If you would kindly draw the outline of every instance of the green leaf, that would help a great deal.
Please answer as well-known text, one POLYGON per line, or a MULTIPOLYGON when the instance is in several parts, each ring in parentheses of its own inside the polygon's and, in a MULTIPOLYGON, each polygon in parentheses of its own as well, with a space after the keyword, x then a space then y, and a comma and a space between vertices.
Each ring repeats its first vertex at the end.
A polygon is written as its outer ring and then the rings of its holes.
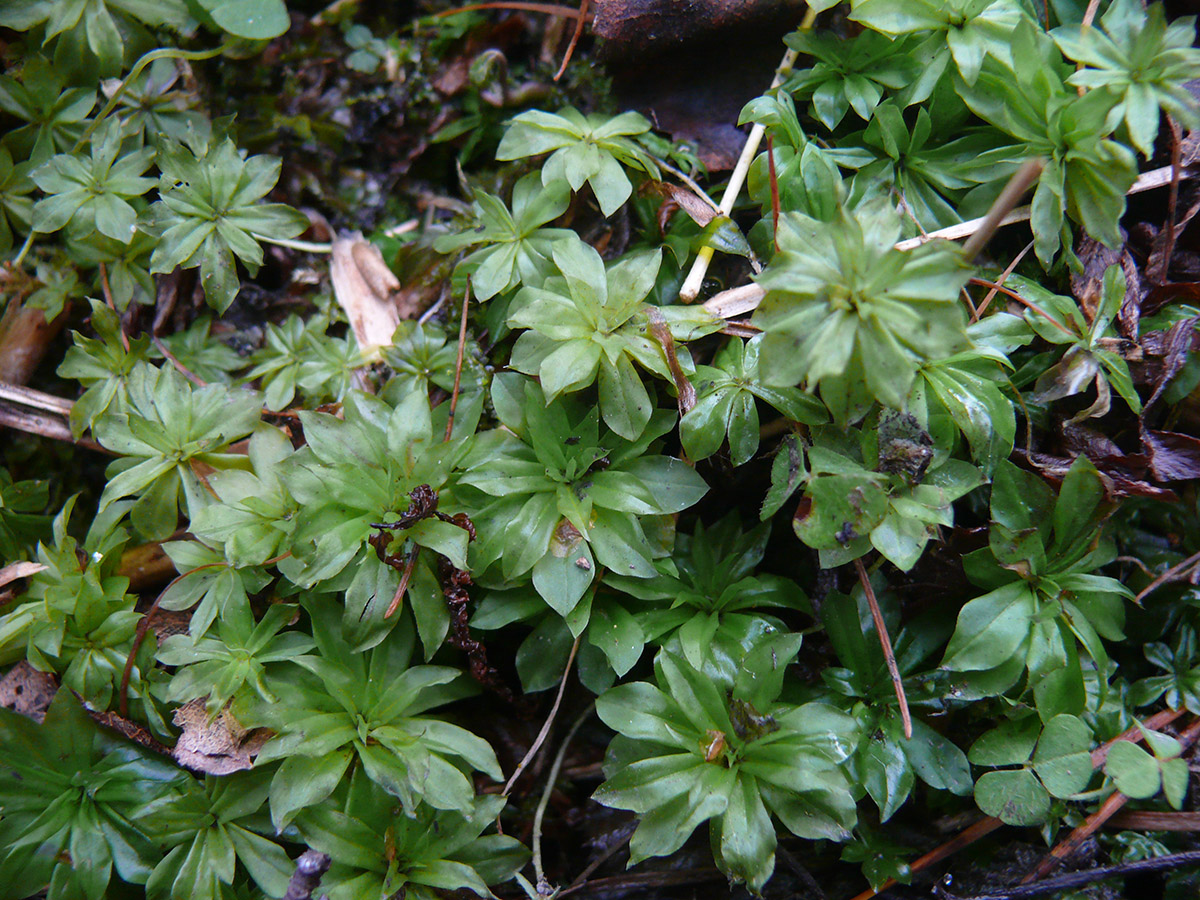
POLYGON ((1033 759, 1034 770, 1050 794, 1055 797, 1065 798, 1083 791, 1091 778, 1093 768, 1090 755, 1091 729, 1079 719, 1069 715, 1058 715, 1048 722, 1039 740, 1033 759))
POLYGON ((977 782, 975 788, 975 799, 980 809, 987 814, 997 817, 1006 824, 1017 826, 1030 826, 1043 824, 1049 814, 1051 804, 1050 797, 1032 772, 1026 769, 986 772, 977 782))
POLYGON ((264 40, 278 37, 287 31, 290 24, 285 4, 280 0, 195 0, 205 9, 220 28, 234 36, 254 40, 264 40))

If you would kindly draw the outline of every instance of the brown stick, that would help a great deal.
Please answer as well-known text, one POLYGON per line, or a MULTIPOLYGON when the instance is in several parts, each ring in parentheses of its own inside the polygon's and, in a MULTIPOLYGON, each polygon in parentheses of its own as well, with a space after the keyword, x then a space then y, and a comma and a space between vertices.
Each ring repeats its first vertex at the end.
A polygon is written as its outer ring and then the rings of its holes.
POLYGON ((575 27, 559 68, 553 77, 554 82, 559 81, 566 69, 572 57, 577 44, 582 34, 586 21, 590 0, 581 0, 575 27))
POLYGON ((971 318, 972 323, 978 321, 1002 287, 1007 279, 1034 245, 1034 241, 1030 241, 1016 256, 1000 275, 999 279, 996 283, 996 287, 990 288, 984 299, 974 311, 971 318))
MULTIPOLYGON (((929 868, 998 829, 1003 823, 997 817, 984 817, 950 840, 920 857, 911 864, 910 869, 913 874, 929 868)), ((1118 741, 1138 741, 1142 739, 1141 730, 1135 726, 1107 742, 1092 752, 1091 761, 1094 769, 1103 766, 1110 748, 1118 741)), ((1159 730, 1172 722, 1183 714, 1184 710, 1168 710, 1159 711, 1142 724, 1149 730, 1159 730)), ((853 900, 869 900, 898 883, 890 877, 878 890, 869 889, 856 896, 853 900)))
POLYGON ((1106 824, 1109 827, 1141 831, 1180 832, 1189 832, 1200 831, 1200 812, 1151 811, 1145 810, 1123 810, 1112 817, 1106 824))
POLYGON ((1165 283, 1168 278, 1170 259, 1173 254, 1176 240, 1176 217, 1181 171, 1181 149, 1182 139, 1179 126, 1173 117, 1168 116, 1167 120, 1172 133, 1171 158, 1171 180, 1169 188, 1167 220, 1163 235, 1163 245, 1160 266, 1148 273, 1150 280, 1157 283, 1165 283))
POLYGON ((185 366, 181 362, 158 336, 151 334, 152 341, 156 347, 171 364, 177 370, 187 379, 198 387, 207 387, 207 382, 193 373, 185 366))
POLYGON ((123 348, 127 354, 130 348, 129 342, 123 326, 120 322, 119 314, 115 306, 110 287, 106 264, 102 261, 99 265, 99 271, 102 291, 106 304, 118 318, 118 332, 123 348))
POLYGON ((124 666, 119 693, 119 710, 122 717, 128 718, 128 689, 135 660, 154 616, 159 609, 162 598, 175 583, 193 573, 207 568, 228 566, 226 562, 203 564, 177 576, 159 594, 149 609, 136 626, 134 638, 124 666))
POLYGON ((579 18, 582 10, 555 4, 532 2, 519 2, 519 0, 507 0, 507 2, 490 2, 471 4, 439 12, 432 18, 440 18, 471 11, 496 9, 507 10, 536 12, 568 18, 579 18))
POLYGON ((392 599, 384 615, 385 620, 389 618, 399 609, 403 596, 407 590, 409 583, 414 572, 417 559, 418 552, 415 547, 410 553, 404 567, 400 581, 392 599))
POLYGON ((854 560, 859 579, 867 598, 885 660, 895 691, 899 705, 905 739, 912 739, 912 721, 904 688, 888 632, 862 560, 859 558, 854 560))
POLYGON ((1173 580, 1184 571, 1200 563, 1200 553, 1196 553, 1167 570, 1156 578, 1134 598, 1134 602, 1140 604, 1143 599, 1163 584, 1173 580))
POLYGON ((963 245, 963 254, 968 262, 972 262, 1020 200, 1039 178, 1045 166, 1045 159, 1035 158, 1026 161, 1010 179, 983 219, 979 227, 963 245))
MULTIPOLYGON (((1062 861, 1075 853, 1083 843, 1110 819, 1127 803, 1129 798, 1115 790, 1101 805, 1099 809, 1091 815, 1063 841, 1054 847, 1048 855, 1028 874, 1022 879, 1021 884, 1027 884, 1045 877, 1057 867, 1062 861)), ((1196 718, 1177 738, 1185 750, 1193 744, 1200 736, 1200 718, 1196 718)))

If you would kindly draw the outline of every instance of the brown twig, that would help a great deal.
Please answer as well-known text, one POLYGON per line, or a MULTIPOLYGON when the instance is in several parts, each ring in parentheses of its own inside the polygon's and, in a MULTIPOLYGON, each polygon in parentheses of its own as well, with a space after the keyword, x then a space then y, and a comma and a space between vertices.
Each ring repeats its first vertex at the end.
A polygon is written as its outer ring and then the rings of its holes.
POLYGON ((1030 241, 1017 255, 1004 270, 996 283, 996 287, 990 288, 983 300, 975 310, 971 319, 972 323, 978 321, 986 310, 1007 279, 1034 245, 1034 241, 1030 241))
POLYGON ((505 0, 505 2, 489 2, 470 4, 436 13, 432 18, 440 18, 472 11, 497 9, 504 10, 537 12, 549 15, 570 18, 580 18, 581 10, 561 5, 535 2, 520 2, 520 0, 505 0))
POLYGON ((779 252, 778 230, 780 211, 780 198, 776 165, 773 144, 773 137, 769 135, 766 138, 770 191, 772 210, 772 226, 773 244, 775 251, 779 252))
POLYGON ((1167 570, 1157 577, 1134 598, 1134 602, 1139 604, 1151 593, 1165 583, 1176 580, 1178 576, 1186 570, 1195 566, 1200 562, 1200 551, 1167 570))
POLYGON ((1168 116, 1167 120, 1172 133, 1171 156, 1171 181, 1169 186, 1167 220, 1163 236, 1163 243, 1159 266, 1148 273, 1150 280, 1159 284, 1167 282, 1170 265, 1170 259, 1173 254, 1176 238, 1176 217, 1181 171, 1181 138, 1180 127, 1173 117, 1168 116))
MULTIPOLYGON (((576 637, 571 648, 563 674, 561 678, 556 697, 549 714, 533 743, 521 760, 506 783, 502 792, 502 796, 507 796, 510 792, 516 781, 536 755, 548 736, 564 696, 567 681, 580 644, 581 635, 576 637)), ((598 572, 596 584, 598 589, 600 578, 598 572)))
POLYGON ((905 738, 912 739, 912 721, 904 688, 889 635, 870 580, 860 557, 854 560, 859 579, 865 593, 872 615, 880 644, 898 701, 905 738))
POLYGON ((577 44, 582 34, 587 17, 590 0, 581 0, 575 27, 559 68, 553 77, 554 82, 559 81, 566 69, 572 57, 577 44))
MULTIPOLYGON (((1053 848, 1049 854, 1028 874, 1022 879, 1021 884, 1027 884, 1044 878, 1067 858, 1074 854, 1085 841, 1089 838, 1126 804, 1130 798, 1115 790, 1101 805, 1099 809, 1073 830, 1069 836, 1053 848)), ((1200 718, 1196 718, 1178 737, 1178 741, 1185 750, 1193 744, 1200 736, 1200 718)))
POLYGON ((400 581, 391 601, 384 614, 385 621, 396 613, 400 606, 404 595, 408 588, 409 583, 414 572, 419 550, 415 546, 407 556, 403 567, 400 581))
POLYGON ((110 287, 106 266, 105 262, 100 262, 99 267, 99 271, 102 291, 106 305, 118 316, 118 332, 124 351, 128 354, 130 347, 129 342, 123 326, 120 322, 119 314, 115 306, 110 287))
POLYGON ((1193 850, 1085 870, 1064 875, 1035 884, 1016 886, 985 894, 962 897, 950 893, 940 886, 935 886, 934 895, 942 900, 1019 900, 1068 890, 1110 878, 1144 872, 1161 871, 1200 864, 1200 851, 1193 850))
POLYGON ((151 337, 155 346, 172 365, 179 372, 192 383, 199 387, 207 387, 207 382, 190 371, 187 367, 183 365, 158 336, 152 334, 151 337))
MULTIPOLYGON (((991 833, 1003 825, 1000 819, 993 817, 984 817, 950 840, 915 860, 910 866, 910 871, 914 874, 929 868, 991 833)), ((1142 731, 1134 726, 1091 752, 1091 763, 1094 770, 1103 766, 1110 748, 1119 741, 1138 741, 1142 739, 1142 731)), ((1163 710, 1147 719, 1143 724, 1149 730, 1158 730, 1165 727, 1183 714, 1184 710, 1163 710)), ((877 889, 869 889, 856 896, 853 900, 869 900, 898 883, 890 878, 877 889)))
POLYGON ((461 374, 463 365, 470 292, 470 285, 469 280, 464 294, 461 315, 454 380, 445 432, 444 441, 449 441, 453 431, 454 418, 460 391, 461 374))
POLYGON ((1045 166, 1045 159, 1035 158, 1026 161, 1011 178, 984 217, 978 228, 963 245, 963 255, 968 262, 972 262, 1022 198, 1039 178, 1045 166))
POLYGON ((1188 812, 1141 810, 1123 810, 1111 818, 1106 824, 1109 827, 1128 830, 1160 832, 1191 832, 1200 831, 1200 812, 1188 812))
POLYGON ((184 578, 198 571, 208 568, 228 566, 225 562, 203 564, 177 576, 159 594, 136 626, 134 638, 123 669, 119 692, 119 710, 122 717, 128 718, 128 689, 135 660, 154 616, 159 610, 161 601, 170 588, 184 578))
POLYGON ((1047 320, 1061 331, 1073 337, 1078 337, 1071 330, 1050 315, 1038 305, 1003 285, 983 278, 974 277, 968 280, 970 284, 989 288, 999 292, 1023 305, 1047 320))

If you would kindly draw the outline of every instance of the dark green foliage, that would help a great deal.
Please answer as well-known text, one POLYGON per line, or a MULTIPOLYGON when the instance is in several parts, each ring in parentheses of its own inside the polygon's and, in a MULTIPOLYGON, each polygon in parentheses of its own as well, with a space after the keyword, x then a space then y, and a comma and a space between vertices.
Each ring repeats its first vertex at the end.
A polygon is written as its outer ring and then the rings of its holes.
MULTIPOLYGON (((1187 83, 1200 74, 1193 22, 1129 0, 1105 2, 1086 26, 1082 2, 857 0, 786 38, 796 61, 740 115, 770 139, 747 169, 748 201, 717 213, 696 193, 697 149, 654 134, 651 120, 609 107, 605 85, 577 59, 560 82, 527 54, 531 19, 475 10, 388 26, 364 3, 289 10, 282 0, 17 0, 0 8, 10 68, 0 79, 0 242, 3 313, 37 310, 70 323, 70 347, 51 344, 41 390, 79 389, 68 419, 77 447, 14 440, 0 469, 0 658, 55 678, 60 686, 43 724, 0 710, 0 882, 13 897, 279 898, 303 848, 332 856, 320 890, 335 900, 429 899, 513 880, 534 900, 582 872, 578 840, 609 848, 628 827, 630 863, 675 854, 705 822, 715 865, 758 895, 786 832, 827 872, 904 881, 934 818, 982 812, 1052 837, 1113 793, 1181 809, 1190 784, 1183 739, 1146 729, 1093 769, 1092 750, 1165 706, 1200 711, 1196 552, 1194 290, 1174 286, 1158 214, 1125 205, 1141 159, 1174 146, 1163 113, 1187 129, 1200 123, 1187 83), (981 216, 1026 158, 1043 159, 1026 225, 1003 232, 979 253, 923 234, 981 216), (677 302, 692 254, 717 250, 716 278, 743 289, 709 304, 677 302), (362 229, 404 285, 395 293, 354 242, 313 243, 362 229), (366 301, 404 310, 394 335, 364 335, 366 301), (550 706, 539 762, 501 791, 550 706), (143 561, 162 552, 178 574, 169 580, 143 561)), ((1127 856, 1164 852, 1167 840, 1105 838, 1127 856)))

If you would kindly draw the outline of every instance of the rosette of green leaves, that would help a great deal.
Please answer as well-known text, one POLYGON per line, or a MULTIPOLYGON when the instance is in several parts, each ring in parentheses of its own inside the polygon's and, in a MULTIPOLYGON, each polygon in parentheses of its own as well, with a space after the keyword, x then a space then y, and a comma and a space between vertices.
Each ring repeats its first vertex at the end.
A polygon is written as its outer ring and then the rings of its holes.
MULTIPOLYGON (((129 503, 96 518, 82 546, 66 531, 76 499, 71 497, 53 522, 53 543, 40 543, 36 560, 45 568, 31 576, 27 590, 0 620, 0 657, 9 663, 25 657, 36 670, 59 674, 63 684, 100 708, 106 708, 117 694, 142 615, 134 609, 137 597, 128 593, 129 579, 116 574, 127 535, 123 530, 111 528, 129 503)), ((167 729, 151 698, 149 681, 153 676, 153 639, 144 641, 130 669, 129 695, 137 701, 135 706, 160 734, 167 729)))
POLYGON ((1194 713, 1200 709, 1200 658, 1196 630, 1190 625, 1183 625, 1177 629, 1171 644, 1156 641, 1145 645, 1143 651, 1147 661, 1164 674, 1150 676, 1132 684, 1129 701, 1135 706, 1146 706, 1165 696, 1165 701, 1172 710, 1183 707, 1194 713))
POLYGON ((607 429, 601 430, 596 409, 560 400, 546 405, 542 392, 534 383, 511 377, 497 378, 492 389, 498 415, 505 427, 482 434, 465 464, 461 481, 496 499, 476 514, 475 521, 480 537, 476 571, 499 559, 501 576, 508 581, 532 572, 533 584, 546 603, 562 616, 570 615, 593 580, 599 564, 619 575, 647 578, 657 574, 651 560, 658 554, 648 539, 642 519, 679 512, 697 502, 709 489, 698 474, 679 460, 655 452, 655 440, 671 429, 672 414, 656 411, 637 442, 627 441, 607 429))
POLYGON ((151 146, 122 152, 124 137, 120 122, 113 117, 94 135, 90 143, 90 158, 71 153, 56 155, 30 173, 30 178, 47 195, 33 206, 32 228, 39 233, 51 233, 67 227, 74 237, 85 237, 97 231, 114 240, 128 244, 136 232, 137 212, 130 201, 143 194, 156 184, 154 178, 142 177, 153 161, 155 152, 151 146))
POLYGON ((69 419, 73 436, 77 438, 111 407, 114 412, 123 412, 127 409, 129 377, 139 366, 148 364, 150 341, 146 334, 130 338, 128 348, 120 340, 120 323, 118 315, 99 300, 91 300, 91 324, 98 337, 92 338, 73 331, 73 341, 56 373, 60 377, 78 380, 86 389, 72 407, 69 419))
POLYGON ((551 153, 541 168, 541 182, 548 186, 556 182, 566 182, 574 192, 589 182, 604 215, 611 216, 632 194, 632 185, 623 167, 639 170, 655 180, 661 180, 659 169, 653 158, 632 138, 650 131, 650 122, 638 113, 629 112, 610 118, 596 114, 586 116, 571 107, 556 114, 533 110, 520 114, 512 120, 497 150, 496 159, 504 161, 551 153))
POLYGON ((1027 14, 1017 0, 877 0, 853 0, 850 18, 876 31, 893 36, 916 34, 922 36, 919 55, 929 69, 940 75, 951 56, 960 74, 969 83, 974 83, 985 55, 994 55, 1007 62, 1011 59, 1007 39, 1015 27, 1027 14))
POLYGON ((136 230, 127 242, 118 241, 95 232, 85 238, 66 237, 67 255, 83 269, 92 271, 91 294, 104 296, 104 277, 108 280, 108 295, 112 298, 114 307, 123 314, 133 301, 146 306, 154 301, 156 290, 153 277, 149 273, 149 260, 157 241, 145 232, 136 230), (101 265, 105 266, 103 276, 99 270, 101 265))
POLYGON ((833 34, 800 29, 784 38, 790 48, 812 57, 812 66, 795 72, 784 82, 782 89, 797 97, 811 98, 814 117, 831 130, 836 129, 850 108, 865 122, 888 90, 896 91, 912 85, 921 85, 920 93, 908 99, 909 103, 918 102, 928 96, 934 80, 920 78, 923 65, 911 54, 912 42, 898 43, 877 32, 864 31, 849 41, 833 34))
POLYGON ((937 535, 939 527, 953 524, 953 502, 983 482, 980 472, 969 463, 948 457, 911 414, 885 413, 857 435, 826 426, 814 431, 814 444, 806 449, 807 469, 799 459, 795 471, 773 467, 773 509, 779 509, 791 489, 803 484, 804 492, 793 519, 793 529, 804 543, 819 551, 822 567, 841 565, 866 554, 873 547, 904 572, 914 567, 929 540, 937 535), (775 487, 779 478, 787 478, 787 486, 775 487))
POLYGON ((309 636, 296 631, 282 632, 296 613, 296 607, 274 603, 256 624, 248 607, 235 608, 219 619, 215 637, 201 637, 197 634, 177 634, 167 637, 159 647, 157 657, 160 663, 177 668, 165 692, 165 700, 180 704, 206 696, 209 713, 213 716, 230 701, 253 695, 270 704, 278 700, 265 683, 266 667, 293 660, 316 646, 309 636))
POLYGON ((714 357, 712 366, 697 366, 695 378, 698 396, 695 406, 684 415, 680 422, 680 437, 685 451, 691 459, 703 459, 715 453, 728 435, 730 462, 737 467, 750 460, 757 451, 759 443, 759 418, 756 400, 764 401, 791 421, 814 425, 827 421, 829 416, 822 403, 794 387, 773 388, 763 384, 759 361, 762 336, 757 336, 748 341, 732 338, 714 357))
POLYGON ((124 882, 143 885, 162 855, 153 840, 132 821, 136 808, 180 786, 185 776, 171 761, 152 755, 136 745, 97 728, 69 688, 58 690, 42 724, 5 709, 0 709, 0 790, 4 797, 4 817, 0 824, 0 876, 10 897, 28 897, 46 889, 49 900, 100 900, 104 897, 114 868, 124 882))
POLYGON ((1072 71, 1051 39, 1029 20, 1023 20, 1012 34, 1012 58, 1021 62, 1010 67, 992 56, 987 57, 974 84, 956 81, 956 91, 975 114, 1023 143, 1029 155, 1047 159, 1031 203, 1031 221, 1037 257, 1048 266, 1063 241, 1064 210, 1091 235, 1110 247, 1121 245, 1118 223, 1125 209, 1125 194, 1137 176, 1136 157, 1129 148, 1104 136, 1112 131, 1107 121, 1114 99, 1104 91, 1091 91, 1081 97, 1065 83, 1072 71))
POLYGON ((539 285, 553 270, 551 247, 554 242, 575 237, 574 231, 567 229, 541 227, 565 213, 570 199, 567 183, 552 180, 543 186, 539 173, 532 173, 519 180, 513 188, 511 213, 498 197, 481 190, 475 191, 474 204, 478 227, 457 234, 441 236, 434 241, 434 248, 441 253, 453 253, 468 246, 483 245, 465 257, 459 265, 462 272, 470 276, 472 289, 478 300, 486 300, 521 284, 539 285))
POLYGON ((64 73, 42 56, 36 55, 23 64, 20 81, 10 76, 0 76, 0 109, 27 123, 3 135, 3 142, 17 160, 30 162, 36 165, 46 161, 58 151, 69 153, 83 133, 85 121, 96 103, 96 91, 89 87, 66 87, 67 81, 64 73))
POLYGON ((771 525, 766 522, 744 533, 734 513, 707 528, 698 521, 692 534, 677 533, 672 557, 656 561, 657 575, 648 579, 632 579, 615 574, 606 576, 606 583, 646 603, 633 616, 647 641, 676 648, 694 669, 710 668, 732 683, 738 663, 756 639, 773 630, 786 631, 782 621, 760 610, 780 609, 812 612, 807 597, 796 583, 781 576, 755 572, 765 553, 771 525))
POLYGON ((184 897, 200 900, 222 900, 229 895, 229 887, 248 876, 269 897, 285 895, 294 866, 284 849, 263 835, 271 832, 270 821, 263 811, 270 783, 257 773, 243 772, 219 777, 207 776, 200 783, 188 778, 185 789, 155 799, 136 812, 135 821, 170 849, 146 879, 146 900, 168 900, 184 897))
POLYGON ((293 451, 287 437, 276 428, 260 424, 248 442, 247 455, 253 470, 228 469, 209 475, 208 482, 217 499, 191 514, 190 531, 204 542, 222 547, 224 558, 231 566, 241 568, 265 565, 269 560, 282 555, 292 532, 297 504, 281 480, 282 472, 293 451))
MULTIPOLYGON (((546 279, 542 285, 525 287, 515 296, 508 324, 530 329, 518 338, 509 364, 518 371, 538 376, 548 401, 598 382, 599 408, 608 428, 628 440, 637 440, 649 421, 655 406, 634 364, 669 382, 674 378, 662 346, 646 334, 650 316, 644 299, 654 287, 661 261, 661 251, 629 256, 607 268, 595 249, 577 239, 555 243, 552 256, 562 275, 546 279)), ((721 321, 701 308, 668 307, 656 310, 676 340, 691 339, 720 329, 721 321)), ((690 356, 681 347, 677 351, 684 372, 691 368, 690 356)))
POLYGON ((384 396, 405 396, 414 392, 427 392, 436 387, 448 392, 453 391, 457 355, 455 346, 447 340, 445 332, 435 326, 402 320, 393 335, 391 344, 381 349, 383 360, 394 372, 383 390, 384 396))
MULTIPOLYGON (((379 560, 375 550, 367 543, 374 526, 408 509, 413 489, 424 484, 439 494, 440 512, 454 512, 457 505, 449 485, 452 473, 470 447, 475 422, 464 416, 456 418, 456 432, 448 443, 436 427, 426 394, 412 393, 394 408, 378 398, 353 390, 346 396, 342 419, 326 413, 304 411, 299 414, 307 445, 289 458, 282 479, 298 506, 291 543, 294 559, 280 562, 288 578, 301 587, 345 591, 346 625, 362 649, 381 639, 397 619, 384 620, 383 615, 399 585, 400 574, 379 560)), ((425 553, 408 585, 408 595, 428 656, 441 644, 449 625, 449 615, 428 558, 425 553)), ((456 568, 466 569, 468 531, 432 516, 393 531, 392 546, 409 553, 423 547, 447 557, 456 568)))
POLYGON ((898 212, 881 200, 851 212, 840 208, 832 222, 822 222, 797 212, 781 217, 778 238, 780 250, 757 280, 768 292, 753 319, 764 330, 760 366, 769 384, 790 386, 802 384, 811 392, 818 388, 837 420, 843 419, 855 391, 864 389, 885 406, 901 409, 920 365, 949 356, 966 346, 966 319, 957 295, 969 276, 958 248, 943 242, 930 242, 908 252, 893 249, 902 228, 898 212))
MULTIPOLYGON (((1007 177, 1021 165, 1020 150, 1004 135, 990 126, 963 129, 961 120, 933 106, 933 115, 924 107, 918 108, 910 128, 899 105, 889 98, 878 105, 868 126, 860 133, 847 136, 825 153, 841 166, 857 170, 849 192, 849 205, 855 206, 867 198, 898 193, 921 229, 934 230, 954 224, 977 211, 982 215, 1007 177)), ((964 113, 961 103, 953 104, 964 113)))
POLYGON ((291 404, 298 391, 307 403, 339 402, 352 385, 354 369, 365 362, 355 340, 349 337, 337 338, 325 334, 330 322, 326 316, 318 315, 305 320, 293 314, 278 326, 267 322, 263 346, 254 353, 252 360, 256 365, 244 376, 247 382, 260 378, 264 394, 264 405, 271 410, 280 410, 291 404))
POLYGON ((259 703, 245 715, 246 721, 270 727, 276 734, 258 754, 257 767, 282 759, 271 781, 269 797, 272 821, 281 830, 299 811, 327 800, 354 761, 377 786, 400 800, 406 812, 413 812, 419 799, 439 810, 471 811, 475 803, 474 787, 467 773, 475 770, 501 780, 502 772, 488 742, 460 727, 422 713, 473 692, 458 668, 411 664, 416 636, 409 624, 393 630, 386 639, 365 653, 356 652, 343 636, 338 614, 326 601, 311 604, 312 633, 320 654, 298 657, 286 672, 267 676, 268 687, 280 700, 259 703))
POLYGON ((106 410, 96 421, 92 430, 99 444, 123 456, 107 468, 109 480, 100 499, 99 513, 103 513, 115 500, 140 494, 130 513, 134 527, 147 538, 163 540, 176 529, 181 498, 191 514, 211 500, 196 467, 202 464, 212 469, 249 468, 249 460, 244 455, 226 452, 230 444, 250 434, 262 414, 259 394, 216 384, 197 389, 172 367, 160 369, 139 363, 128 376, 127 402, 120 411, 106 410))
MULTIPOLYGON (((964 556, 964 568, 971 581, 989 591, 963 605, 941 665, 963 674, 962 690, 966 696, 993 696, 1010 689, 1028 671, 1027 685, 1044 720, 1061 713, 1082 713, 1087 699, 1079 648, 1080 644, 1099 672, 1106 672, 1110 661, 1103 640, 1121 640, 1124 621, 1123 599, 1132 599, 1132 592, 1114 578, 1093 574, 1117 555, 1110 542, 1102 540, 1102 525, 1109 512, 1103 479, 1085 456, 1078 456, 1063 481, 1057 498, 1041 478, 1006 462, 997 469, 992 488, 989 546, 964 556)), ((1102 696, 1107 683, 1101 678, 1100 689, 1102 696)))
POLYGON ((1195 100, 1185 86, 1186 82, 1200 77, 1200 51, 1194 47, 1195 17, 1180 18, 1168 24, 1161 2, 1145 7, 1136 0, 1115 0, 1099 18, 1099 26, 1060 26, 1050 34, 1065 56, 1086 67, 1067 78, 1067 84, 1102 90, 1114 102, 1105 124, 1110 131, 1123 121, 1132 144, 1149 159, 1159 127, 1160 110, 1174 117, 1185 128, 1194 129, 1200 122, 1195 100))
POLYGON ((773 872, 776 835, 772 814, 792 833, 807 839, 847 840, 856 817, 851 785, 838 767, 857 742, 857 727, 851 718, 820 702, 793 706, 777 703, 785 668, 799 650, 801 636, 776 634, 762 641, 743 661, 729 696, 706 674, 670 652, 659 652, 655 665, 657 685, 641 682, 618 686, 596 700, 600 719, 619 733, 610 746, 605 765, 606 781, 593 796, 598 803, 635 812, 641 818, 630 842, 631 863, 676 852, 700 824, 708 820, 716 864, 732 879, 743 881, 757 894, 773 872))
POLYGON ((131 37, 151 41, 147 28, 167 27, 186 33, 194 23, 183 0, 156 0, 152 3, 135 0, 11 0, 0 11, 0 25, 23 32, 40 26, 44 44, 58 38, 56 56, 63 55, 77 65, 80 54, 89 52, 99 61, 101 75, 114 76, 120 71, 125 51, 125 40, 131 37))
POLYGON ((281 166, 280 159, 261 155, 243 158, 230 138, 214 136, 210 139, 193 136, 187 147, 165 137, 159 146, 157 162, 162 173, 159 189, 161 199, 148 210, 142 226, 160 238, 151 260, 151 272, 168 273, 178 267, 199 269, 207 302, 221 314, 228 308, 239 290, 235 256, 254 274, 264 259, 259 238, 294 239, 308 227, 308 218, 284 204, 259 202, 277 183, 281 166))
POLYGON ((448 891, 466 890, 480 897, 493 896, 487 886, 509 880, 525 863, 528 853, 512 836, 482 833, 497 819, 506 801, 495 795, 479 797, 464 811, 447 811, 420 804, 413 810, 402 810, 391 796, 380 791, 360 770, 326 803, 303 812, 295 822, 307 845, 331 856, 334 865, 322 879, 321 888, 333 900, 376 900, 401 894, 411 900, 438 900, 448 891))
POLYGON ((174 59, 157 59, 136 76, 126 81, 115 112, 120 118, 126 134, 148 141, 155 141, 161 134, 181 142, 191 132, 200 132, 209 127, 209 119, 195 108, 200 102, 196 92, 176 86, 184 71, 174 59))

